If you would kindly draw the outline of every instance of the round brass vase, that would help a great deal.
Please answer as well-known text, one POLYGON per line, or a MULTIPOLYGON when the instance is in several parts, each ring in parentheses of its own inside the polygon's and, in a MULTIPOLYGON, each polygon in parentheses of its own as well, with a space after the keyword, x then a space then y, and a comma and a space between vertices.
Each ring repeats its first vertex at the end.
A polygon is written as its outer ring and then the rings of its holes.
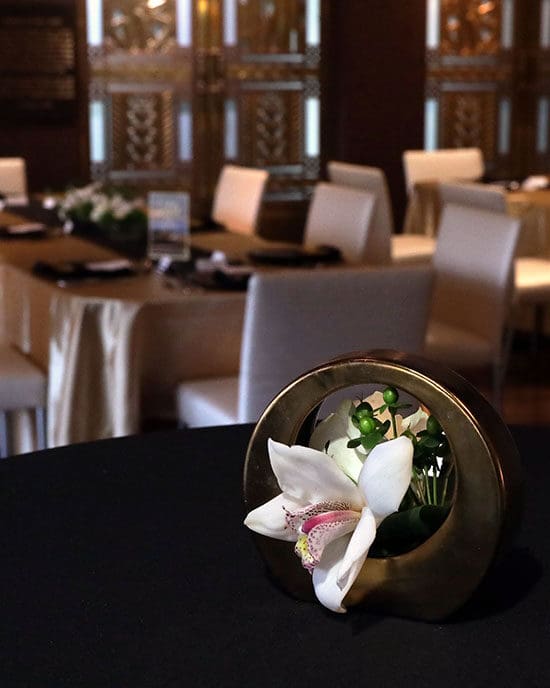
MULTIPOLYGON (((440 620, 460 608, 476 589, 509 538, 519 519, 522 485, 519 456, 513 440, 499 415, 471 384, 452 371, 423 358, 386 350, 348 355, 311 370, 286 387, 270 404, 255 427, 247 452, 244 474, 244 496, 247 512, 281 493, 268 458, 267 441, 269 437, 286 444, 308 444, 321 403, 335 391, 354 385, 390 385, 410 394, 427 406, 440 422, 447 436, 455 462, 455 479, 453 503, 445 522, 426 542, 408 553, 386 558, 368 558, 344 601, 344 605, 358 605, 384 613, 426 620, 440 620)), ((293 551, 293 544, 253 534, 258 546, 273 576, 286 591, 301 599, 314 599, 311 577, 293 551)))

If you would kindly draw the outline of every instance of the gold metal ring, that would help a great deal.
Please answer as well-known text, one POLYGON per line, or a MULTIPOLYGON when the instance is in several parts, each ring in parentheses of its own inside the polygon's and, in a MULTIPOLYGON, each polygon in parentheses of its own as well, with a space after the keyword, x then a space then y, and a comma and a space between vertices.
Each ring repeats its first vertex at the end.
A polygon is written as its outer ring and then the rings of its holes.
MULTIPOLYGON (((369 384, 391 385, 415 397, 437 417, 447 436, 455 462, 455 488, 453 504, 446 520, 434 535, 416 549, 402 555, 378 559, 369 557, 345 600, 345 605, 358 605, 385 613, 427 620, 442 619, 461 607, 475 590, 505 545, 518 522, 521 504, 522 484, 519 455, 508 429, 488 401, 467 381, 452 371, 425 359, 392 351, 381 350, 366 353, 351 354, 311 370, 286 387, 267 407, 256 426, 247 451, 244 474, 244 496, 247 512, 280 493, 267 453, 268 437, 287 444, 307 444, 321 404, 330 394, 352 385, 369 384)), ((292 544, 253 534, 258 546, 274 578, 291 594, 302 599, 314 599, 311 578, 294 554, 292 544)))

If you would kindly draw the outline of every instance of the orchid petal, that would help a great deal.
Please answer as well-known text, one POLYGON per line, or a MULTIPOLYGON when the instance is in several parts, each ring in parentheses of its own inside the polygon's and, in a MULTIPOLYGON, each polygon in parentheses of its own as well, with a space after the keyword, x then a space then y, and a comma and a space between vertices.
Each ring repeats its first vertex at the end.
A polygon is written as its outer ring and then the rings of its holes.
POLYGON ((285 509, 292 511, 296 511, 303 507, 303 502, 299 502, 292 498, 288 495, 283 493, 278 495, 274 498, 253 510, 245 517, 244 524, 250 529, 262 535, 281 540, 296 541, 297 533, 287 524, 287 513, 285 509))
POLYGON ((388 514, 397 511, 411 481, 413 452, 413 444, 409 438, 403 436, 378 445, 371 451, 366 460, 359 479, 359 487, 364 495, 366 504, 371 509, 378 525, 388 514))
POLYGON ((307 504, 329 501, 339 501, 347 503, 352 508, 360 508, 364 505, 362 495, 356 486, 338 467, 332 458, 321 452, 311 448, 295 445, 290 447, 269 438, 268 443, 268 450, 272 467, 281 489, 284 493, 303 506, 307 504))
POLYGON ((356 450, 347 447, 349 440, 347 436, 344 438, 339 438, 329 444, 326 454, 331 457, 339 468, 357 485, 359 476, 363 466, 363 461, 358 452, 359 446, 356 450))
POLYGON ((426 425, 428 414, 420 406, 416 412, 402 419, 400 423, 400 432, 408 430, 415 434, 426 429, 426 425))
POLYGON ((342 606, 342 602, 347 591, 340 588, 337 583, 338 576, 342 560, 352 535, 347 535, 335 540, 325 548, 321 561, 314 569, 312 575, 312 580, 316 596, 321 603, 330 610, 339 613, 345 613, 346 609, 342 606))
POLYGON ((351 421, 351 417, 354 407, 353 401, 344 400, 335 412, 331 414, 317 425, 310 439, 309 446, 325 453, 333 458, 342 471, 356 483, 363 465, 358 451, 347 447, 349 439, 361 436, 358 430, 351 421))
POLYGON ((359 520, 359 512, 348 510, 345 511, 339 510, 338 511, 326 512, 310 519, 304 523, 302 529, 303 533, 307 535, 307 551, 311 558, 311 564, 303 563, 308 568, 312 568, 320 563, 324 551, 329 544, 335 540, 355 530, 359 520))
POLYGON ((353 402, 349 400, 345 400, 340 404, 335 412, 330 414, 324 419, 318 423, 313 432, 310 439, 309 446, 323 452, 328 443, 332 443, 335 439, 347 437, 348 423, 354 407, 353 402))
POLYGON ((343 590, 347 592, 355 580, 367 556, 370 547, 376 536, 376 524, 374 516, 370 508, 365 507, 362 511, 359 521, 353 533, 340 566, 337 579, 337 585, 343 590))

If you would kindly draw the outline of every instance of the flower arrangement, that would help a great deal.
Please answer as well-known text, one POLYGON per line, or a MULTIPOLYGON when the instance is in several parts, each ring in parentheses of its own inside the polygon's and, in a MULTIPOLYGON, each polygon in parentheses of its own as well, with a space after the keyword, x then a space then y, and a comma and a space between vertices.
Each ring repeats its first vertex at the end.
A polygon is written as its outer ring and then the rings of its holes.
POLYGON ((100 182, 95 182, 83 187, 70 188, 62 201, 58 206, 58 216, 65 224, 65 228, 70 232, 77 224, 93 223, 103 230, 124 233, 130 230, 137 231, 146 230, 147 216, 141 200, 132 198, 127 193, 117 189, 103 186, 100 182))
POLYGON ((361 401, 347 400, 315 428, 308 446, 288 446, 270 439, 268 445, 270 463, 281 490, 279 495, 249 513, 244 522, 251 530, 266 536, 295 543, 294 551, 311 575, 316 596, 325 607, 336 612, 346 612, 343 601, 369 556, 374 557, 390 556, 406 552, 418 546, 437 530, 448 514, 452 491, 453 463, 447 438, 438 421, 423 408, 405 417, 400 414, 411 405, 401 403, 397 389, 388 387, 361 401))

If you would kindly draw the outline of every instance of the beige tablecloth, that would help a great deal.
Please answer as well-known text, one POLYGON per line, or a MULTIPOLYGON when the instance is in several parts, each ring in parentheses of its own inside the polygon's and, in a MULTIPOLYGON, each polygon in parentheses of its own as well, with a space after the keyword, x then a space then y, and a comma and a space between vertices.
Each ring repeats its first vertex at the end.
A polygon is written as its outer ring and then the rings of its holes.
MULTIPOLYGON (((38 260, 101 260, 115 256, 112 252, 76 238, 61 236, 49 239, 0 241, 3 329, 5 338, 26 353, 48 372, 48 445, 53 446, 138 432, 142 417, 174 414, 174 390, 178 381, 192 378, 235 374, 238 370, 245 297, 244 292, 211 290, 177 286, 162 276, 151 273, 137 276, 61 286, 33 275, 30 268, 38 260)), ((268 245, 260 239, 217 233, 197 235, 194 244, 209 250, 218 248, 233 258, 254 247, 268 245)))
MULTIPOLYGON (((550 258, 550 190, 538 191, 515 191, 507 192, 506 197, 507 210, 510 215, 521 218, 521 227, 520 236, 516 253, 518 257, 534 256, 550 258)), ((425 182, 415 186, 411 196, 405 220, 404 232, 414 234, 425 234, 432 237, 436 236, 441 211, 438 184, 434 182, 425 182)))

